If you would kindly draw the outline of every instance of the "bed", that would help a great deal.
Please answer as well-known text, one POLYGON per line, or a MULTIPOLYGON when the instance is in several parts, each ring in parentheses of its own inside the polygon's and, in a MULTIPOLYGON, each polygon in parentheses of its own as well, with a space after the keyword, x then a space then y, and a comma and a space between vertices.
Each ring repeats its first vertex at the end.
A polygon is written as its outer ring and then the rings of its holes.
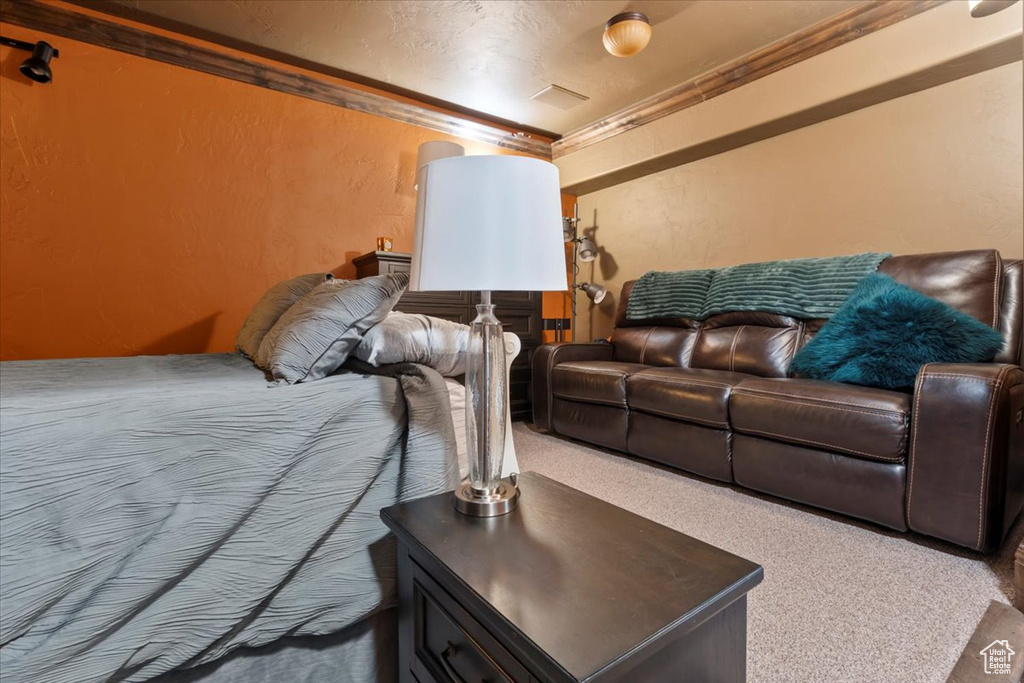
POLYGON ((460 387, 423 365, 403 364, 374 369, 350 364, 323 380, 276 387, 248 359, 236 354, 12 362, 0 364, 0 661, 4 683, 77 683, 158 680, 162 682, 362 681, 395 680, 395 548, 377 514, 384 506, 453 488, 459 479, 451 406, 460 387))

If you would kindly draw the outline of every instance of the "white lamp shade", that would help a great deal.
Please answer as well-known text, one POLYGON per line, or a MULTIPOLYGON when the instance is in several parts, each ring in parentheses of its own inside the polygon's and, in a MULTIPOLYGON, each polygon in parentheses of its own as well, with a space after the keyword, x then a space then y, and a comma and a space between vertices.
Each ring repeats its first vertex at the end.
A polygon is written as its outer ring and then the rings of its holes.
POLYGON ((416 171, 416 182, 413 188, 418 190, 419 184, 419 172, 426 164, 438 159, 456 156, 464 156, 465 150, 462 146, 455 143, 444 141, 431 141, 420 145, 417 152, 416 171))
POLYGON ((420 145, 417 154, 417 172, 428 163, 437 159, 465 155, 465 149, 460 145, 446 141, 431 141, 420 145))
POLYGON ((558 169, 552 164, 538 159, 510 156, 482 155, 445 158, 430 162, 420 169, 416 217, 416 230, 409 289, 413 291, 509 290, 550 291, 567 289, 563 244, 558 169))

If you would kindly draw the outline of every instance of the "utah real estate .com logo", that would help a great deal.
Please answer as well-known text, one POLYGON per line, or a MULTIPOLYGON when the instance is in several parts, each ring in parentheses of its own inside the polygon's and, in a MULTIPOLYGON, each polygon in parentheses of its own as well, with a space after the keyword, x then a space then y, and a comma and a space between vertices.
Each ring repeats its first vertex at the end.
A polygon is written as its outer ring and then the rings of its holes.
POLYGON ((983 658, 985 674, 1011 674, 1011 658, 1015 653, 1010 647, 1007 640, 996 640, 979 652, 983 658))

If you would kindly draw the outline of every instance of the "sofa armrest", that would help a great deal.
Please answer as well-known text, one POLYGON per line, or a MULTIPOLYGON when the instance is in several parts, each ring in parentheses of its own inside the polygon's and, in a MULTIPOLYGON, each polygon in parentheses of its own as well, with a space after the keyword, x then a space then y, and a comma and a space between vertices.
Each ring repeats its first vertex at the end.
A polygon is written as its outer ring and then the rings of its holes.
POLYGON ((1024 373, 1017 365, 988 363, 984 364, 926 364, 919 372, 914 393, 907 487, 907 522, 911 529, 984 552, 997 548, 1019 512, 1024 496, 1024 373))
POLYGON ((532 400, 534 424, 540 429, 549 430, 551 423, 551 388, 550 377, 552 369, 559 363, 578 361, 610 361, 613 357, 613 345, 606 343, 588 343, 558 342, 541 345, 534 353, 532 361, 532 400))

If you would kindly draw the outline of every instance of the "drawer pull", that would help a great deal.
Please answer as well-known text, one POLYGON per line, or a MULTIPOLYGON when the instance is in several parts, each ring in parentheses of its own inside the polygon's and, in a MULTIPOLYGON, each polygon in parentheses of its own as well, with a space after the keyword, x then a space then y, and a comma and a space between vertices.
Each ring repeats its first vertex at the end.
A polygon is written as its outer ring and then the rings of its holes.
POLYGON ((464 679, 457 673, 449 661, 449 658, 455 656, 456 650, 455 645, 449 641, 446 648, 441 656, 441 661, 449 677, 456 683, 466 683, 464 679))

